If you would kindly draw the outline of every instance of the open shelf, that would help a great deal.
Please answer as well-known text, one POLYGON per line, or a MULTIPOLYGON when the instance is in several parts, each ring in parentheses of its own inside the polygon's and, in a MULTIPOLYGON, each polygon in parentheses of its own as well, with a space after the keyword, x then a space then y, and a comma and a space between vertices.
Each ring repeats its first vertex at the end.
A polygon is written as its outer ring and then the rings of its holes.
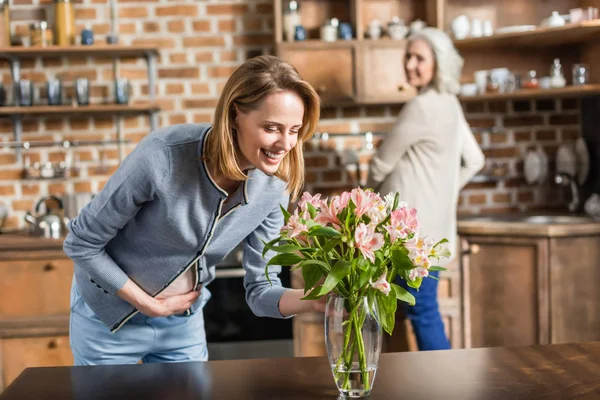
POLYGON ((18 58, 22 59, 27 58, 50 57, 73 56, 82 56, 137 57, 144 56, 148 54, 158 55, 158 48, 151 46, 138 46, 98 44, 87 46, 82 45, 76 46, 56 46, 40 47, 36 46, 26 47, 16 46, 0 48, 0 58, 18 58))
POLYGON ((588 84, 590 85, 572 86, 568 86, 563 88, 549 89, 535 89, 520 90, 508 93, 503 93, 487 94, 472 96, 459 96, 459 99, 463 102, 470 102, 490 100, 530 99, 543 98, 554 98, 577 97, 589 95, 595 95, 600 94, 600 84, 588 84))
POLYGON ((161 109, 157 103, 143 103, 141 104, 126 105, 112 104, 94 104, 86 106, 44 106, 0 107, 0 117, 8 117, 14 115, 46 115, 85 114, 100 114, 111 113, 124 114, 147 113, 158 111, 161 109))
POLYGON ((593 20, 574 24, 570 24, 560 27, 555 27, 539 28, 535 30, 520 32, 502 33, 486 37, 470 38, 453 41, 458 50, 485 50, 502 47, 534 47, 555 46, 574 43, 581 43, 598 39, 600 32, 600 20, 593 20))
POLYGON ((310 49, 321 49, 342 48, 351 47, 357 44, 359 42, 355 39, 351 40, 338 40, 334 42, 328 42, 318 39, 311 39, 307 40, 290 42, 286 42, 276 43, 277 47, 281 50, 310 49))

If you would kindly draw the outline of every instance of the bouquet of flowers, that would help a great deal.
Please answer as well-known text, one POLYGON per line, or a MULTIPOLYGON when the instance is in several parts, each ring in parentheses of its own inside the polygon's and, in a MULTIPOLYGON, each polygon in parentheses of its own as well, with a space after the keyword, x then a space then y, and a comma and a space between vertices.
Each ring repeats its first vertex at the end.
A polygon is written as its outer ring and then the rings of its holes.
MULTIPOLYGON (((267 264, 266 273, 271 265, 289 266, 293 269, 301 269, 305 284, 305 299, 318 299, 326 295, 335 294, 345 299, 345 325, 343 349, 333 366, 334 374, 342 367, 351 368, 353 360, 357 358, 360 370, 364 374, 369 370, 361 327, 369 313, 388 334, 393 332, 398 299, 414 306, 416 298, 402 287, 393 283, 397 276, 405 280, 408 286, 418 290, 423 279, 429 276, 429 272, 444 269, 431 263, 451 255, 445 245, 446 238, 436 242, 430 238, 420 236, 417 210, 399 201, 398 193, 381 197, 372 191, 357 188, 328 199, 322 199, 320 194, 312 195, 305 191, 293 215, 282 207, 285 224, 281 229, 280 236, 265 244, 263 256, 271 249, 277 253, 267 264), (368 307, 360 307, 362 299, 366 299, 368 307)), ((363 382, 368 390, 369 382, 363 382)))

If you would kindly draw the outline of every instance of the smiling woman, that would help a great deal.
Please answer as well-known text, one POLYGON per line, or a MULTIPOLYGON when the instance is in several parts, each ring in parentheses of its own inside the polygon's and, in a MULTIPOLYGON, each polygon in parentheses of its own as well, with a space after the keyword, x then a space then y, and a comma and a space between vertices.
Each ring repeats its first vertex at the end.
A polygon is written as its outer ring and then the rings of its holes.
POLYGON ((98 195, 69 225, 70 232, 64 243, 65 253, 75 261, 75 274, 71 292, 71 345, 76 365, 148 362, 200 361, 208 358, 202 308, 211 297, 207 287, 216 277, 215 266, 239 244, 243 244, 244 285, 246 301, 256 316, 281 318, 323 307, 317 301, 299 301, 304 292, 282 287, 278 275, 282 268, 272 268, 265 277, 265 263, 273 254, 262 255, 264 244, 277 236, 284 220, 279 208, 287 207, 290 196, 295 198, 302 187, 304 174, 302 143, 313 136, 319 117, 319 98, 310 85, 303 80, 293 66, 273 56, 262 56, 247 61, 235 71, 226 84, 215 112, 213 125, 182 124, 161 129, 146 136, 123 162, 98 195))

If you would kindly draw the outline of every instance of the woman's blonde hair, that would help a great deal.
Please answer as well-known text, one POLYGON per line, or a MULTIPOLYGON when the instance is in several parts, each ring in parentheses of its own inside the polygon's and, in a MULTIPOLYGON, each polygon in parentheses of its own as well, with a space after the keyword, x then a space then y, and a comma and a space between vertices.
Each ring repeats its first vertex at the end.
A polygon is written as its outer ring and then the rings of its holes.
POLYGON ((287 183, 286 187, 292 199, 296 199, 302 189, 304 182, 304 170, 303 143, 312 137, 316 129, 320 116, 320 98, 310 84, 303 80, 295 68, 290 64, 274 56, 267 56, 254 57, 243 64, 234 72, 225 85, 217 105, 213 119, 213 128, 207 142, 207 151, 204 156, 219 173, 232 180, 242 181, 248 178, 240 168, 238 161, 238 149, 234 136, 233 123, 235 119, 235 107, 245 112, 257 109, 268 95, 283 91, 290 91, 298 95, 304 103, 303 123, 298 135, 298 141, 295 147, 284 157, 275 175, 287 183))
POLYGON ((436 70, 432 85, 438 92, 443 93, 458 94, 460 91, 460 79, 462 68, 464 63, 463 59, 458 52, 449 36, 444 32, 436 28, 430 27, 426 27, 413 34, 408 38, 409 42, 414 40, 421 39, 428 43, 434 54, 436 65, 436 70))

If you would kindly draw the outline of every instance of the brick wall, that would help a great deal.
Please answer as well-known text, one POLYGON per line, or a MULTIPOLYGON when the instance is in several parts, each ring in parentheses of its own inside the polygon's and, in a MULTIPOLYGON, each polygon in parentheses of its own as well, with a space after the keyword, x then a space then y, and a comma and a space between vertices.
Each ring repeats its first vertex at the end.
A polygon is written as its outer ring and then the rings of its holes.
MULTIPOLYGON (((249 57, 272 52, 273 9, 271 0, 207 1, 121 0, 119 6, 119 31, 121 44, 148 44, 160 47, 157 92, 162 109, 159 126, 180 123, 209 121, 222 86, 233 69, 249 57)), ((561 141, 575 139, 578 135, 578 103, 571 101, 537 101, 469 104, 466 108, 468 119, 474 127, 490 128, 494 126, 505 129, 495 133, 478 133, 478 139, 486 152, 489 166, 494 160, 504 162, 508 167, 506 178, 497 182, 471 183, 461 194, 460 212, 523 210, 564 204, 563 194, 551 185, 529 187, 523 182, 521 161, 526 150, 539 142, 552 155, 561 141)), ((331 135, 328 141, 315 140, 307 145, 307 190, 327 192, 338 191, 353 186, 353 170, 342 163, 345 149, 355 148, 359 156, 358 176, 365 176, 371 151, 364 151, 364 136, 334 136, 342 133, 385 132, 393 122, 401 106, 325 108, 320 130, 331 135)), ((16 162, 15 151, 1 144, 13 139, 11 121, 0 120, 0 202, 7 204, 11 213, 3 227, 23 226, 22 216, 41 195, 99 191, 119 163, 116 145, 81 147, 73 150, 79 166, 78 175, 67 181, 25 181, 21 179, 22 165, 16 162)), ((112 64, 110 59, 74 58, 46 58, 23 63, 22 78, 33 80, 39 88, 50 77, 61 77, 68 87, 75 77, 86 77, 92 80, 92 102, 112 101, 112 64)), ((67 118, 39 118, 26 120, 23 125, 23 140, 116 139, 115 120, 111 117, 88 117, 74 116, 67 118)), ((88 25, 94 30, 96 41, 102 42, 110 29, 108 2, 104 0, 84 0, 76 2, 77 20, 80 29, 88 25)), ((118 75, 132 79, 132 102, 147 100, 146 66, 143 59, 121 59, 118 75)), ((124 118, 122 126, 125 137, 132 141, 125 151, 130 151, 150 129, 148 120, 144 115, 124 118)), ((31 162, 61 161, 66 156, 62 148, 36 148, 28 151, 31 162)), ((15 0, 13 9, 52 7, 49 0, 15 0)), ((29 21, 13 22, 14 33, 26 34, 29 21)), ((7 64, 0 64, 1 81, 10 85, 11 79, 7 64)))

